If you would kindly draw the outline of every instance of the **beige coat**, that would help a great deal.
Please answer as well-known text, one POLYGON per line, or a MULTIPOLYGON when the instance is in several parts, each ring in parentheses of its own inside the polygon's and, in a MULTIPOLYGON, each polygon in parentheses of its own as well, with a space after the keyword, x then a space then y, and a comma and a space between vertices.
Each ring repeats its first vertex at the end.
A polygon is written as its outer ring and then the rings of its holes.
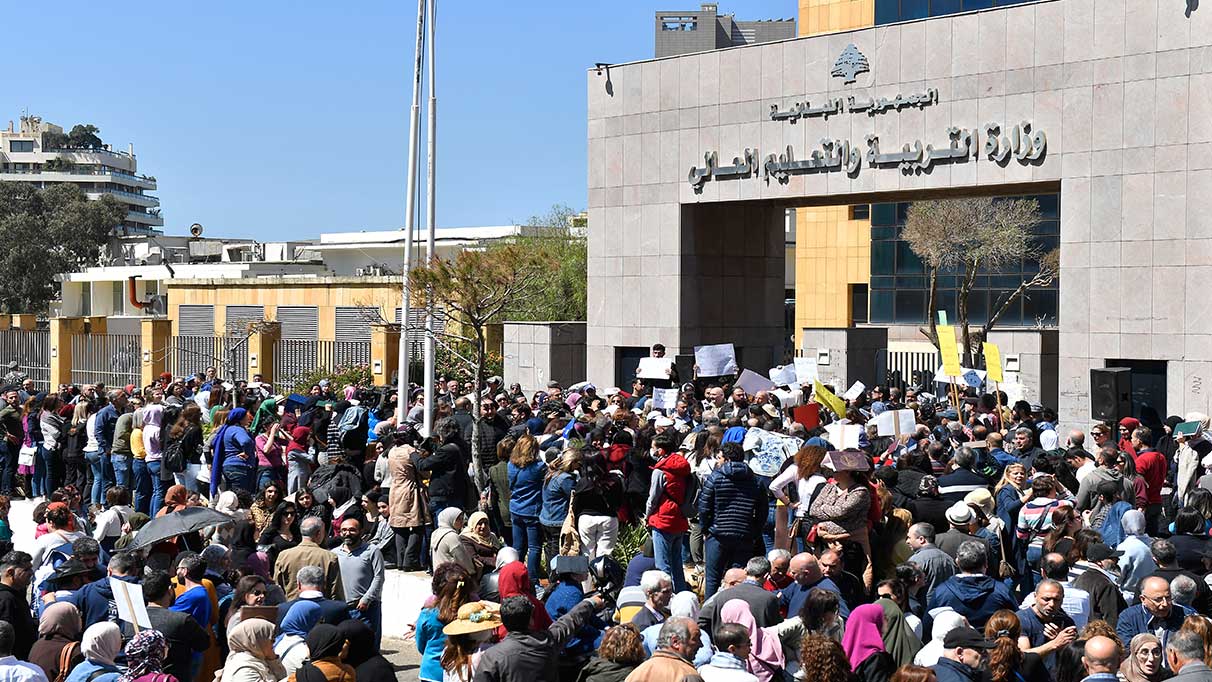
POLYGON ((425 488, 411 459, 414 450, 411 446, 401 445, 392 448, 389 453, 388 464, 392 482, 389 497, 390 515, 388 521, 392 528, 414 528, 423 526, 431 522, 425 488))

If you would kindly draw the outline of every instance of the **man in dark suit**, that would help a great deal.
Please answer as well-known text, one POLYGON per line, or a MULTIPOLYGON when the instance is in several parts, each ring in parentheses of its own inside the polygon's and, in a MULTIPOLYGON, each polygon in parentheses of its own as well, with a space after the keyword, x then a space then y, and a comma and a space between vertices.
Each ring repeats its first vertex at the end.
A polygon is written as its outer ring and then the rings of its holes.
POLYGON ((652 625, 664 622, 669 616, 668 606, 673 595, 673 584, 671 576, 661 570, 650 570, 643 573, 640 586, 646 597, 646 601, 642 608, 635 614, 630 622, 641 631, 652 625))
POLYGON ((763 556, 758 556, 750 559, 745 566, 746 580, 740 584, 717 592, 710 609, 704 609, 699 613, 698 624, 709 632, 714 632, 716 625, 720 623, 720 615, 725 604, 729 601, 738 599, 747 603, 758 627, 769 627, 782 622, 778 597, 763 588, 771 568, 770 561, 763 556))
POLYGON ((298 598, 286 602, 278 606, 278 624, 282 621, 293 605, 302 601, 310 601, 320 606, 322 613, 320 622, 335 625, 349 618, 349 608, 347 604, 341 601, 328 599, 323 591, 325 582, 324 570, 317 566, 305 566, 299 569, 297 576, 299 591, 298 598))

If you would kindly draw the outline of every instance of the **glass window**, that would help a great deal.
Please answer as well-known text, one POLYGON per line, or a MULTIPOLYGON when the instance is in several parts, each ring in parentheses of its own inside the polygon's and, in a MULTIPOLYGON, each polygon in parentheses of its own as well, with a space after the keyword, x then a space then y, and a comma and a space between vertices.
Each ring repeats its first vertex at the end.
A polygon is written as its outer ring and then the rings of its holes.
POLYGON ((896 242, 897 252, 897 268, 899 272, 908 273, 924 273, 925 270, 921 260, 912 250, 907 242, 901 241, 896 242))
POLYGON ((960 11, 960 0, 930 0, 930 16, 939 16, 956 13, 960 11))
POLYGON ((30 140, 10 140, 10 152, 34 152, 34 141, 30 140))
POLYGON ((897 244, 896 242, 885 241, 887 242, 873 242, 871 246, 871 273, 885 273, 890 274, 896 271, 894 260, 897 244))
POLYGON ((925 321, 926 292, 921 290, 896 290, 895 295, 895 310, 894 321, 898 323, 919 324, 925 321))
POLYGON ((879 323, 890 323, 894 322, 893 311, 893 292, 890 290, 871 290, 869 298, 869 321, 879 323))
POLYGON ((871 208, 871 221, 873 226, 889 226, 897 224, 896 204, 882 203, 884 204, 874 204, 871 208))
POLYGON ((866 220, 870 218, 870 204, 863 204, 861 205, 857 205, 851 206, 851 220, 866 220))
POLYGON ((929 6, 928 0, 901 0, 901 20, 909 20, 927 17, 929 13, 928 5, 929 6))
POLYGON ((875 9, 875 20, 876 24, 881 24, 892 23, 900 20, 900 15, 899 0, 876 0, 875 9))
POLYGON ((857 324, 867 323, 868 319, 868 286, 864 284, 850 284, 851 309, 852 323, 857 324))

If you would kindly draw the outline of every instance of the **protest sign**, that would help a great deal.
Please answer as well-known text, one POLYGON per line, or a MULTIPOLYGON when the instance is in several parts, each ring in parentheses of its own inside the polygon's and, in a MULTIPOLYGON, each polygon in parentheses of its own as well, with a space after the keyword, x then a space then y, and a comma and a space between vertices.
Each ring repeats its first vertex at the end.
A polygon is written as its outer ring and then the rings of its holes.
POLYGON ((943 325, 937 327, 939 350, 942 357, 944 371, 946 376, 957 377, 963 374, 957 341, 954 328, 950 326, 943 325))
POLYGON ((802 404, 803 400, 803 394, 801 390, 792 390, 774 389, 773 394, 778 397, 781 406, 784 410, 788 410, 802 404))
POLYGON ((738 371, 733 343, 711 345, 699 346, 694 347, 695 362, 698 368, 698 376, 709 377, 734 375, 738 371))
POLYGON ((818 403, 812 403, 792 408, 792 417, 794 421, 803 425, 806 429, 810 431, 820 426, 820 411, 821 405, 818 403))
POLYGON ((818 377, 817 370, 817 363, 815 358, 805 357, 795 357, 793 363, 797 382, 801 384, 810 384, 816 381, 818 377))
POLYGON ((143 596, 142 585, 138 583, 129 583, 110 576, 109 581, 117 610, 119 619, 134 624, 136 632, 140 628, 153 629, 143 596))
POLYGON ((673 359, 668 358, 644 357, 640 359, 637 374, 638 377, 644 379, 649 378, 653 379, 666 380, 672 376, 673 359))
POLYGON ((945 368, 939 367, 934 377, 934 381, 938 383, 977 387, 984 383, 987 373, 983 370, 961 367, 959 375, 949 376, 946 372, 945 368))
POLYGON ((830 391, 818 380, 814 382, 814 388, 813 397, 819 403, 830 410, 839 417, 844 417, 846 413, 845 402, 830 391))
POLYGON ((973 388, 979 388, 984 382, 983 377, 977 373, 977 370, 971 369, 966 369, 961 378, 964 384, 973 388))
POLYGON ((803 444, 801 439, 768 431, 752 426, 746 433, 741 447, 747 453, 746 461, 755 474, 768 477, 777 476, 784 462, 798 451, 803 444))
POLYGON ((866 387, 861 381, 856 381, 842 396, 842 398, 848 401, 852 401, 858 398, 862 394, 866 387))
POLYGON ((775 384, 765 377, 746 368, 741 374, 735 385, 743 389, 750 395, 754 395, 762 391, 768 391, 775 388, 775 384))
POLYGON ((769 378, 775 385, 782 386, 796 386, 798 382, 797 379, 796 369, 794 365, 782 365, 770 369, 768 373, 769 378))
POLYGON ((908 435, 913 433, 916 427, 914 410, 886 410, 875 418, 879 436, 893 436, 898 438, 902 435, 908 435))
POLYGON ((983 352, 989 380, 998 383, 1003 382, 1002 365, 999 347, 995 344, 988 342, 983 342, 983 352))
POLYGON ((1200 421, 1186 421, 1178 424, 1173 429, 1173 435, 1176 437, 1192 438, 1200 433, 1200 421))
POLYGON ((652 394, 652 404, 654 409, 671 410, 675 408, 678 400, 678 389, 653 389, 652 394))
POLYGON ((833 423, 825 427, 830 444, 839 449, 855 449, 859 448, 859 439, 863 427, 861 425, 845 423, 833 423))

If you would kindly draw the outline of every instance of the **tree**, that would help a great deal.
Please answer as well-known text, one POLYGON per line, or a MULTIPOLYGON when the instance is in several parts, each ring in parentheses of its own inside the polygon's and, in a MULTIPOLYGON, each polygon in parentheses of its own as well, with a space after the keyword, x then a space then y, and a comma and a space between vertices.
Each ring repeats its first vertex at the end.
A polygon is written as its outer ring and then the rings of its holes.
POLYGON ((524 300, 518 301, 510 313, 510 319, 520 321, 579 321, 587 318, 586 292, 587 288, 587 242, 582 228, 574 226, 579 212, 567 206, 558 204, 553 206, 544 214, 529 217, 520 236, 495 242, 488 247, 489 253, 515 245, 536 253, 541 258, 555 264, 555 269, 544 278, 533 295, 524 300))
POLYGON ((89 124, 76 124, 67 135, 69 146, 80 149, 97 149, 103 147, 104 143, 99 136, 100 131, 95 125, 89 124))
POLYGON ((960 344, 961 362, 970 367, 977 350, 1008 307, 1032 289, 1052 285, 1059 273, 1059 259, 1057 250, 1046 252, 1033 232, 1041 219, 1039 203, 1034 199, 1016 199, 996 200, 985 197, 916 202, 911 205, 901 237, 925 265, 929 277, 928 328, 919 330, 938 348, 937 322, 934 313, 937 303, 938 279, 940 272, 958 274, 959 284, 956 299, 958 324, 961 334, 960 344), (1023 279, 1017 287, 992 304, 986 321, 974 333, 969 323, 969 298, 978 273, 998 271, 1021 260, 1039 261, 1038 273, 1023 279))
POLYGON ((0 182, 0 242, 6 246, 0 253, 0 308, 6 313, 44 313, 56 293, 55 275, 77 271, 82 267, 95 264, 114 226, 121 223, 126 211, 113 197, 105 196, 96 201, 88 200, 82 190, 72 185, 58 185, 41 190, 27 183, 0 182))
MULTIPOLYGON (((415 292, 431 290, 434 302, 443 307, 447 316, 457 322, 473 336, 469 340, 473 345, 474 358, 468 360, 474 367, 473 382, 478 396, 485 386, 486 342, 486 329, 489 324, 501 320, 521 304, 541 291, 556 264, 545 254, 531 250, 520 244, 508 244, 487 250, 462 250, 452 261, 434 258, 411 269, 408 274, 409 287, 415 292)), ((483 485, 485 473, 482 468, 479 450, 481 419, 473 420, 472 459, 477 485, 483 485)), ((478 399, 474 404, 475 415, 480 418, 478 399)))

